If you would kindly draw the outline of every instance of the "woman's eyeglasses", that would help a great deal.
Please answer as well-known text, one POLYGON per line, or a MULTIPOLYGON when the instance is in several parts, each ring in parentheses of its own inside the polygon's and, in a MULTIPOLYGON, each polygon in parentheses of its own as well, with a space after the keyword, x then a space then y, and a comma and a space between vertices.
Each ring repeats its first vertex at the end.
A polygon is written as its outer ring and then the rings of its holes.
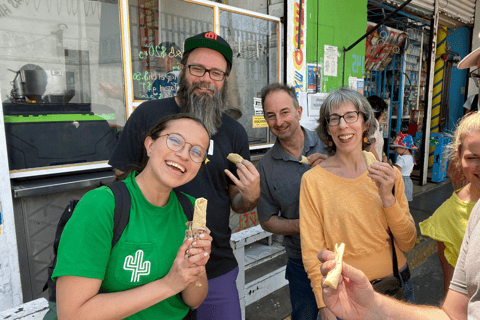
POLYGON ((189 151, 189 155, 192 161, 198 163, 202 163, 205 159, 207 155, 207 151, 202 147, 198 145, 193 145, 190 143, 186 142, 184 138, 179 134, 174 133, 161 135, 158 137, 167 136, 166 140, 166 144, 168 148, 172 151, 177 152, 183 150, 183 149, 187 143, 191 145, 191 147, 189 151))
POLYGON ((328 117, 325 118, 329 126, 338 126, 342 117, 346 123, 355 123, 358 119, 359 111, 350 111, 341 116, 337 114, 333 114, 328 117))

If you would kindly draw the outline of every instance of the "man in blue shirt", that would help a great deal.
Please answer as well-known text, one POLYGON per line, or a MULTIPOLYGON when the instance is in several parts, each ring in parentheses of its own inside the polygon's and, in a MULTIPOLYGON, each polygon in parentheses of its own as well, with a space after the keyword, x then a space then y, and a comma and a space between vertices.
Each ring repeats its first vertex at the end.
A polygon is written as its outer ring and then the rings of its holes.
POLYGON ((317 320, 318 307, 307 274, 303 267, 300 243, 299 216, 299 194, 302 175, 312 167, 327 158, 323 143, 319 140, 315 133, 301 126, 300 121, 302 114, 302 108, 299 104, 293 87, 284 84, 274 83, 262 89, 261 96, 264 115, 271 133, 277 137, 275 144, 260 161, 257 167, 260 177, 261 195, 257 207, 260 223, 264 230, 277 234, 284 235, 286 251, 288 258, 285 277, 289 282, 290 297, 292 305, 292 320, 317 320), (308 160, 308 164, 300 162, 305 156, 308 160))

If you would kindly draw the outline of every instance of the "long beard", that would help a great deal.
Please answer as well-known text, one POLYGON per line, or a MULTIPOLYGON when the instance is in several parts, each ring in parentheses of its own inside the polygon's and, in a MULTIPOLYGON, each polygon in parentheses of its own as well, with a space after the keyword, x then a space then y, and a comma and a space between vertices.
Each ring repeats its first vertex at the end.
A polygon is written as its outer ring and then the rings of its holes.
POLYGON ((222 113, 227 103, 227 81, 224 82, 223 88, 219 91, 213 86, 201 81, 195 82, 190 85, 187 83, 184 68, 180 74, 179 83, 179 87, 177 92, 177 96, 180 101, 180 106, 181 112, 190 114, 198 118, 203 122, 210 136, 215 134, 222 123, 222 113), (206 92, 198 93, 198 94, 193 91, 197 88, 204 88, 213 91, 213 96, 206 92))

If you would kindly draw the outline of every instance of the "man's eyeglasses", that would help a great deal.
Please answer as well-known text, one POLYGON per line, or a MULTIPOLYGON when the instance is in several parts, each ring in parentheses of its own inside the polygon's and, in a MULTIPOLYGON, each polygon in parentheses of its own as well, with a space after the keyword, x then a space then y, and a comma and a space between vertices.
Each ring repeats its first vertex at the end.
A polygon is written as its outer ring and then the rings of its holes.
POLYGON ((328 117, 325 118, 329 126, 338 126, 342 117, 346 123, 355 123, 358 119, 359 111, 350 111, 341 116, 337 114, 333 114, 328 117))
POLYGON ((196 145, 195 146, 190 143, 186 142, 184 138, 179 134, 174 133, 168 134, 161 135, 158 137, 167 136, 166 143, 167 147, 172 151, 177 152, 183 150, 183 149, 187 143, 192 146, 189 151, 189 155, 192 161, 198 163, 202 163, 205 159, 207 155, 207 151, 203 147, 196 145))
POLYGON ((211 69, 207 69, 203 67, 196 65, 186 65, 191 75, 199 77, 205 76, 203 75, 207 72, 208 72, 211 79, 217 81, 221 81, 225 79, 226 73, 219 70, 211 69))

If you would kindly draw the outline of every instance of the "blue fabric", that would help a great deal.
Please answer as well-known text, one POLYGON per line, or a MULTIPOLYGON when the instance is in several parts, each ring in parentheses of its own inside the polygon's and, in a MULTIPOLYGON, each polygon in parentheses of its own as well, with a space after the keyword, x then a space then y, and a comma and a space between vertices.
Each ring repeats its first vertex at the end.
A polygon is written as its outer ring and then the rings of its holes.
POLYGON ((314 294, 311 287, 310 281, 304 268, 302 260, 299 259, 289 258, 287 263, 285 277, 289 282, 289 287, 290 299, 292 306, 291 320, 313 320, 317 319, 318 310, 314 294))

